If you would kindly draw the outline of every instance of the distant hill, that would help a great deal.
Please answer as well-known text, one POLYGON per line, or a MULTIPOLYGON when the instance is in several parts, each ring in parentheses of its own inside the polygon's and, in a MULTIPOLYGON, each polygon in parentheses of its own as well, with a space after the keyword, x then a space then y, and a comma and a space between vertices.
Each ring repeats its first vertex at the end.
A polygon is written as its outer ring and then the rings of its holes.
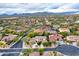
POLYGON ((11 15, 5 14, 0 15, 0 17, 11 16, 42 16, 55 15, 72 15, 76 12, 70 12, 58 13, 46 12, 39 12, 35 13, 28 13, 16 14, 16 13, 11 15))

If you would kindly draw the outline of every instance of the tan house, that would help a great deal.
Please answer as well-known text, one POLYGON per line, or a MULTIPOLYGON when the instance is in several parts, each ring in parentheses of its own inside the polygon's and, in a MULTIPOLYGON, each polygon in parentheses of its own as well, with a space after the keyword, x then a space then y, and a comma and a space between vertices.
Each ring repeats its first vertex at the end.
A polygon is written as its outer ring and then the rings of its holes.
POLYGON ((44 30, 40 28, 41 29, 34 29, 34 32, 41 34, 43 34, 44 30))
POLYGON ((45 36, 37 36, 31 39, 34 40, 37 42, 45 41, 47 37, 45 36))
POLYGON ((46 32, 50 33, 51 34, 57 34, 57 31, 53 30, 47 30, 46 32))
POLYGON ((3 37, 1 40, 7 42, 12 40, 18 36, 16 35, 9 34, 9 35, 3 37))
POLYGON ((59 28, 59 31, 62 32, 70 32, 69 28, 59 28))
POLYGON ((71 36, 67 36, 66 38, 67 40, 75 42, 75 41, 79 41, 79 36, 69 35, 71 36))

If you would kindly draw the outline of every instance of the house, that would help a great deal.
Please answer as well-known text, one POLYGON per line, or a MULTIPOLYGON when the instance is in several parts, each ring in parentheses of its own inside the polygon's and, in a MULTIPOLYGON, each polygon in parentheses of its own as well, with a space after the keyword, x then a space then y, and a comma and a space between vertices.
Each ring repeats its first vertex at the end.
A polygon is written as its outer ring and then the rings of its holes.
POLYGON ((53 28, 55 29, 57 29, 61 26, 59 25, 55 25, 54 23, 53 28))
POLYGON ((49 35, 49 41, 53 41, 62 40, 62 36, 61 36, 57 34, 51 34, 53 35, 49 35))
POLYGON ((39 47, 43 48, 43 47, 42 43, 40 46, 36 43, 39 42, 43 42, 47 41, 46 38, 47 37, 41 36, 38 37, 37 35, 36 37, 29 40, 29 42, 32 46, 32 48, 39 48, 39 47))
POLYGON ((54 34, 58 32, 55 30, 48 30, 45 32, 51 33, 49 34, 54 34))
POLYGON ((41 28, 45 31, 51 30, 52 28, 48 25, 43 25, 41 28))
POLYGON ((70 32, 69 28, 59 28, 59 31, 62 32, 70 32))
POLYGON ((40 28, 38 29, 34 29, 34 32, 43 34, 44 30, 40 28))
POLYGON ((38 48, 39 47, 35 39, 30 39, 29 42, 31 44, 32 48, 38 48))
POLYGON ((47 37, 45 36, 37 36, 31 39, 37 41, 35 42, 40 42, 45 41, 47 37))
POLYGON ((79 20, 78 20, 76 21, 75 22, 75 23, 79 23, 79 20))
POLYGON ((23 31, 24 30, 17 29, 19 30, 14 30, 18 33, 19 33, 23 31))
POLYGON ((46 24, 47 25, 51 25, 51 22, 46 19, 45 18, 46 24))
POLYGON ((51 34, 53 35, 49 35, 49 41, 57 41, 58 37, 57 34, 51 34))
POLYGON ((9 34, 9 35, 3 37, 1 40, 7 42, 12 40, 18 36, 16 35, 9 34))
POLYGON ((68 36, 65 38, 69 41, 76 42, 74 41, 79 41, 79 36, 71 35, 69 36, 68 36))
POLYGON ((33 39, 31 39, 30 38, 29 43, 33 44, 37 42, 33 39))

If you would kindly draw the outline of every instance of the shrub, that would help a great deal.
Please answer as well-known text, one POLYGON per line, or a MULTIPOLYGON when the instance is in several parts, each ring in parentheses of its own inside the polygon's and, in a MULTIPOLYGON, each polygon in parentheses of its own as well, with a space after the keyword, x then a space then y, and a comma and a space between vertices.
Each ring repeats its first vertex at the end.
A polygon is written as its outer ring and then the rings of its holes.
POLYGON ((51 42, 43 42, 43 46, 47 47, 50 46, 51 46, 51 42))

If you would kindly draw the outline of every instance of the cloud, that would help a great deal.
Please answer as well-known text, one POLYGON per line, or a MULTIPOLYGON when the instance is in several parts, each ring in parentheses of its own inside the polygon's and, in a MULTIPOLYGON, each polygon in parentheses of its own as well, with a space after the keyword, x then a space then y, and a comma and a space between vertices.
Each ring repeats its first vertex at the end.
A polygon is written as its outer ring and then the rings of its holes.
POLYGON ((4 14, 4 13, 8 14, 19 13, 17 14, 22 13, 31 13, 38 12, 42 12, 51 8, 53 8, 51 9, 57 8, 62 5, 64 4, 59 4, 45 3, 38 3, 40 4, 34 3, 19 3, 18 4, 16 3, 11 4, 9 3, 4 4, 6 3, 1 3, 0 6, 0 14, 4 14))
POLYGON ((74 12, 78 13, 79 11, 79 5, 78 7, 79 4, 77 3, 74 4, 70 3, 11 3, 13 4, 9 3, 0 3, 0 14, 10 14, 8 15, 16 13, 18 14, 25 13, 29 13, 42 12, 46 12, 59 13, 70 12, 74 12))
POLYGON ((75 12, 73 11, 78 12, 79 12, 79 10, 77 9, 51 9, 53 10, 48 10, 48 12, 59 13, 70 12, 75 12))
POLYGON ((79 3, 74 3, 72 4, 71 2, 70 4, 64 5, 59 8, 64 9, 79 9, 79 3))
POLYGON ((48 12, 57 13, 61 13, 70 12, 74 13, 74 14, 79 12, 79 5, 78 7, 79 4, 65 4, 56 9, 50 9, 46 11, 48 12))

